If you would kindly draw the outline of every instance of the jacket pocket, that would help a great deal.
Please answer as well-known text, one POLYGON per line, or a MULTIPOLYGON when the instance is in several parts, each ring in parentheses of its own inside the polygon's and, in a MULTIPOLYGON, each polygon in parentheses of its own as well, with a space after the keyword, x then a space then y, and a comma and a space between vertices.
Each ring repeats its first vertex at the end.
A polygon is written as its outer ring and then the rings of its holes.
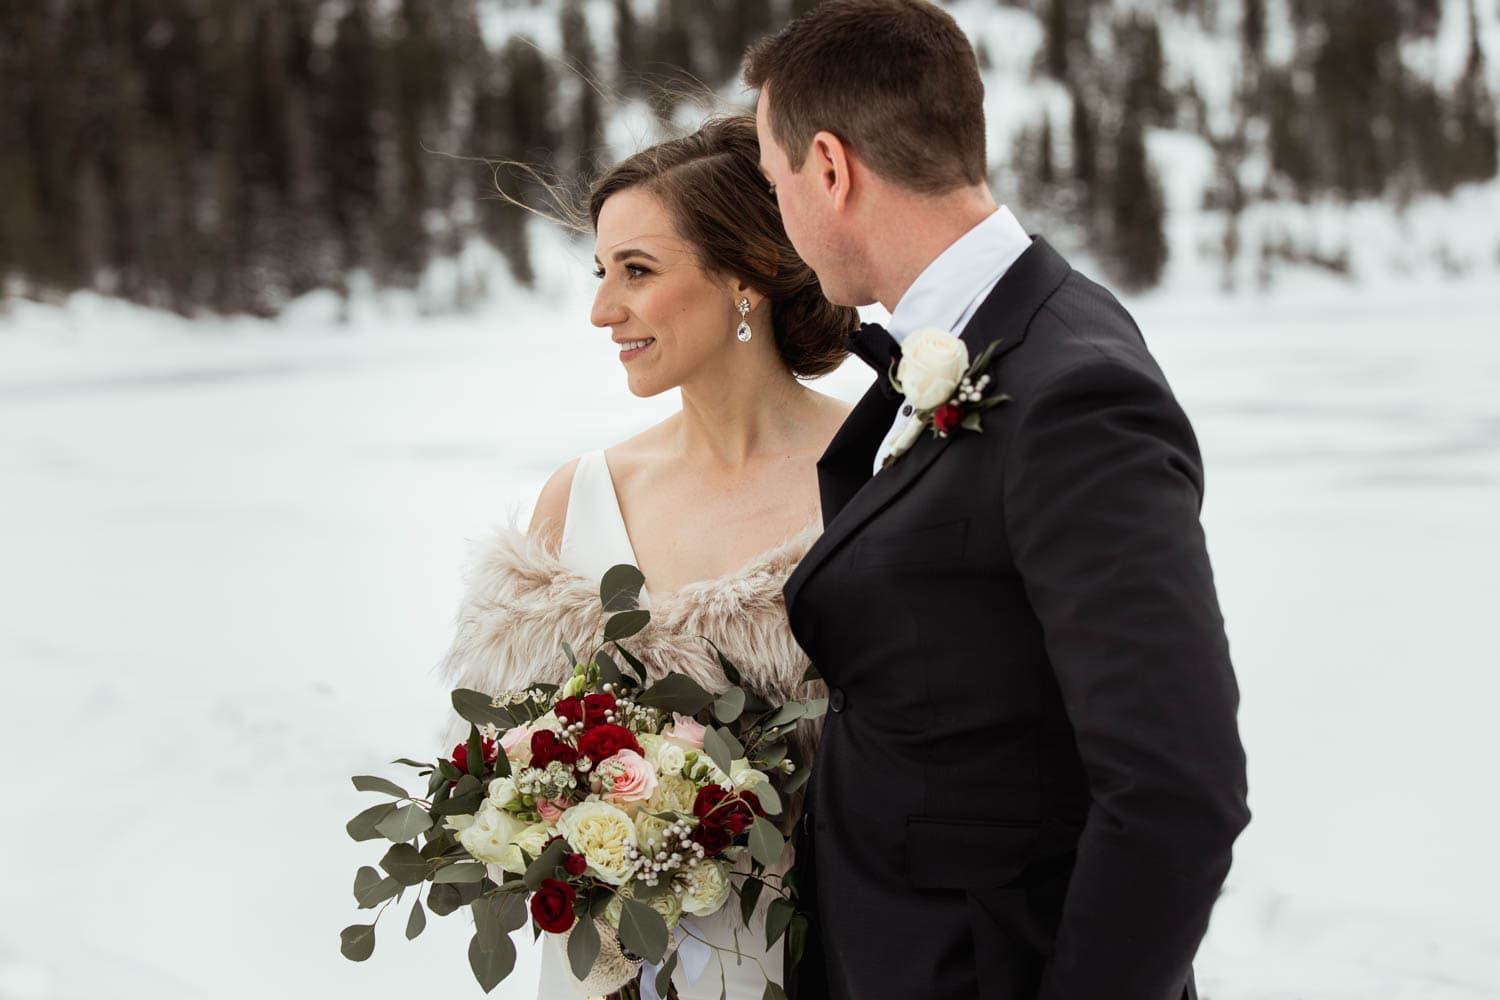
POLYGON ((865 568, 920 565, 955 561, 964 555, 969 523, 968 519, 960 519, 893 532, 869 531, 858 536, 852 551, 852 562, 856 567, 865 568))
POLYGON ((906 828, 905 866, 907 883, 914 888, 963 890, 1004 886, 1018 879, 1025 870, 1038 835, 1039 825, 1035 823, 962 820, 908 816, 906 828))

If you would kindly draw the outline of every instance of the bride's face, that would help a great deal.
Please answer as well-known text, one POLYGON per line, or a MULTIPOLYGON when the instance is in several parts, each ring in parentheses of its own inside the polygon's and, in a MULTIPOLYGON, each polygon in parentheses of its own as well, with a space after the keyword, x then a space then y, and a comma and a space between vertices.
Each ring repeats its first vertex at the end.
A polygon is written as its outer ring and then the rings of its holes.
POLYGON ((592 324, 609 330, 627 374, 630 391, 646 398, 679 386, 716 364, 723 364, 739 320, 730 283, 705 272, 692 246, 676 234, 668 211, 656 196, 637 189, 625 189, 610 196, 601 208, 596 229, 595 265, 600 282, 591 313, 592 324))

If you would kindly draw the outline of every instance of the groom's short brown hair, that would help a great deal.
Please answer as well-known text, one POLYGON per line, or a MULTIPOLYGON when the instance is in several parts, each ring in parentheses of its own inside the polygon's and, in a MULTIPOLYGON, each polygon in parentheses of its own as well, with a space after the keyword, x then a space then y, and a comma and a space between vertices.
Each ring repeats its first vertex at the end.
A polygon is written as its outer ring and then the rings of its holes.
POLYGON ((986 180, 983 88, 973 47, 951 16, 927 0, 825 0, 747 51, 744 79, 751 88, 768 88, 769 129, 795 169, 800 171, 815 133, 832 131, 881 177, 918 191, 934 194, 986 180))

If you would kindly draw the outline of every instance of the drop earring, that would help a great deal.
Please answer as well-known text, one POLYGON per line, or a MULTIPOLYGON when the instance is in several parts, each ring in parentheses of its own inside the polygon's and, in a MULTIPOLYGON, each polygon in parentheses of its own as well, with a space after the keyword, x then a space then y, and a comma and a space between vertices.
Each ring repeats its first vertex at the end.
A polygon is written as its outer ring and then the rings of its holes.
POLYGON ((736 332, 737 339, 742 342, 749 342, 752 338, 752 332, 746 318, 750 310, 750 304, 748 298, 742 297, 739 301, 737 306, 741 320, 736 332))

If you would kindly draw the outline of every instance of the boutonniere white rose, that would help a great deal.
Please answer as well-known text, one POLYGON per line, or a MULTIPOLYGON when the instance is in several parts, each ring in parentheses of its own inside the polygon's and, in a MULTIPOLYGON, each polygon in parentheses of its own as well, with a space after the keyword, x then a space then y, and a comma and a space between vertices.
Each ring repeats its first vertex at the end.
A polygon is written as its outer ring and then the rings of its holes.
POLYGON ((887 467, 913 446, 924 429, 930 429, 934 437, 945 438, 960 428, 982 433, 981 414, 1011 399, 1006 394, 984 395, 992 377, 986 371, 1000 342, 991 343, 971 365, 966 344, 950 331, 928 326, 913 332, 902 344, 902 355, 896 370, 888 375, 893 387, 904 396, 913 409, 913 417, 893 445, 883 464, 887 467))

